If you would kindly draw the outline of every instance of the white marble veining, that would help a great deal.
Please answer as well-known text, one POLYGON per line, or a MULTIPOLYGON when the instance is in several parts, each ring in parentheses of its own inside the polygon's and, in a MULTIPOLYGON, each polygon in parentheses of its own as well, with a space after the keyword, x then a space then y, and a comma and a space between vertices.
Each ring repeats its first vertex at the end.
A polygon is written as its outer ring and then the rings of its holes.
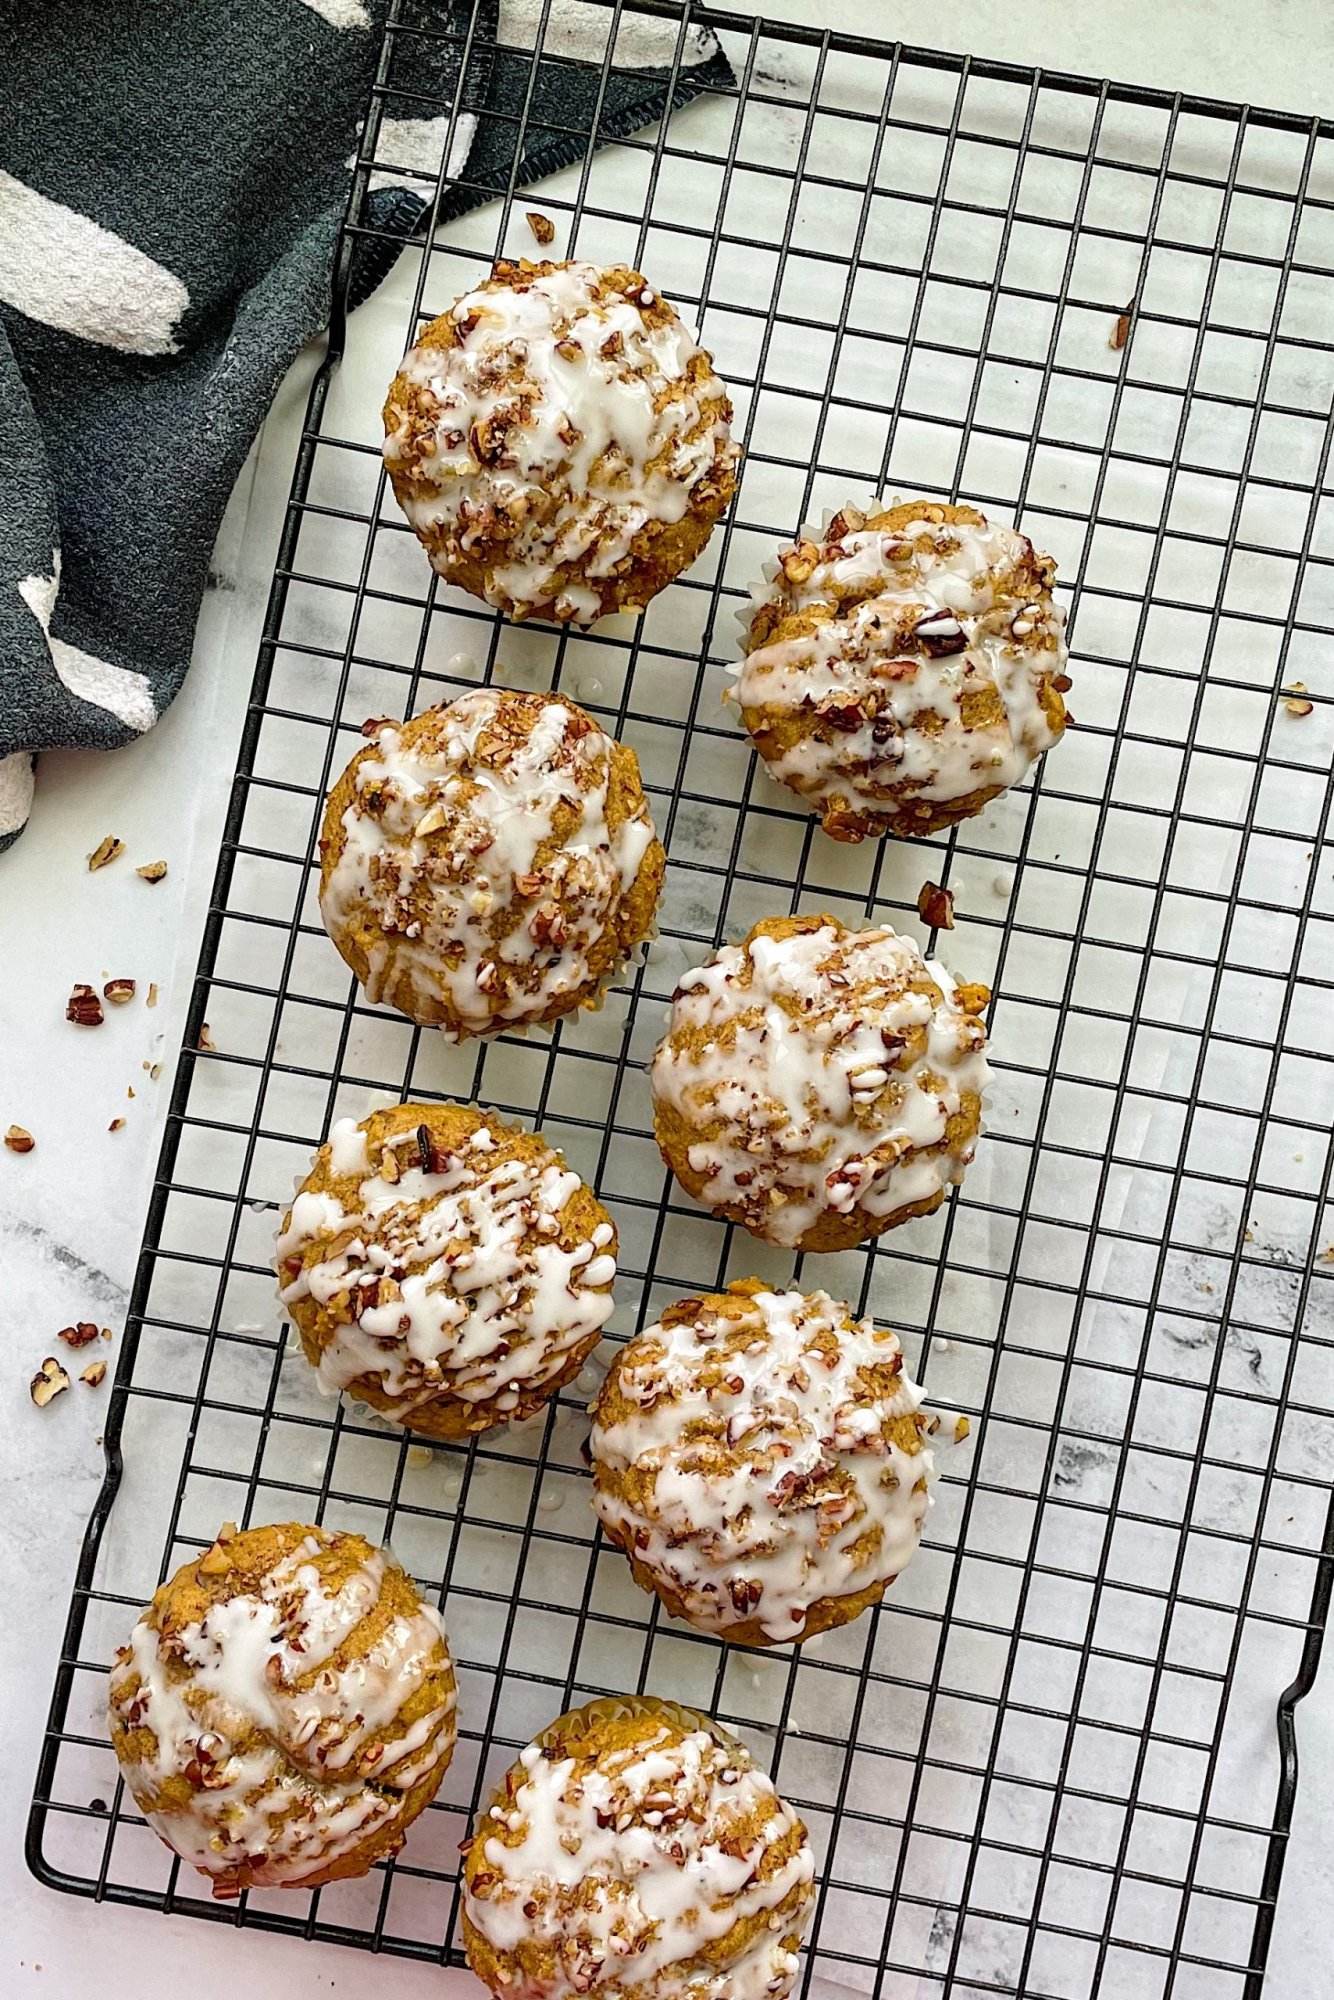
MULTIPOLYGON (((21 1614, 0 1623, 0 1793, 9 1866, 0 1879, 0 1979, 16 1994, 82 1995, 95 1953, 98 1991, 116 2000, 174 2000, 184 1990, 214 2000, 242 1991, 258 2000, 367 1989, 371 1978, 404 2000, 478 1992, 467 1976, 267 1936, 56 1897, 37 1887, 15 1861, 79 1535, 102 1473, 98 1441, 107 1392, 78 1383, 45 1413, 31 1408, 25 1383, 63 1324, 88 1317, 120 1329, 185 1008, 309 370, 305 362, 285 386, 227 516, 186 692, 158 730, 115 757, 48 757, 32 824, 17 850, 0 859, 0 1128, 15 1121, 35 1132, 38 1150, 24 1159, 0 1152, 0 1326, 7 1390, 0 1407, 8 1580, 23 1591, 21 1614), (71 983, 126 974, 139 980, 137 1000, 91 1032, 66 1025, 62 1008, 71 983), (92 876, 83 859, 108 831, 127 841, 125 857, 92 876), (162 855, 172 872, 156 889, 137 881, 132 867, 162 855), (161 987, 157 1011, 143 1005, 149 980, 161 987), (162 1059, 159 1081, 141 1067, 162 1059)), ((1206 44, 1195 13, 1126 0, 1088 15, 1054 0, 1032 0, 1023 12, 977 0, 922 22, 886 17, 883 30, 991 55, 1300 107, 1324 103, 1334 66, 1334 16, 1311 0, 1215 5, 1206 44)), ((1326 1914, 1334 1891, 1334 1859, 1323 1832, 1334 1809, 1334 1666, 1327 1662, 1319 1687, 1299 1712, 1304 1778, 1266 1989, 1278 2000, 1331 2000, 1326 1914)), ((947 1287, 929 1377, 934 1396, 974 1400, 990 1356, 987 1298, 963 1279, 947 1287)), ((1104 1492, 1111 1456, 1073 1437, 1060 1444, 1055 1487, 1096 1500, 1104 1492)), ((1153 1364, 1182 1382, 1204 1378, 1212 1352, 1207 1325, 1183 1320, 1153 1364)), ((1194 1220, 1201 1251, 1174 1275, 1184 1298, 1213 1282, 1210 1245, 1230 1240, 1223 1206, 1194 1220)), ((1223 1379, 1275 1387, 1278 1358, 1263 1341, 1242 1341, 1226 1356, 1223 1379)), ((917 1909, 924 1931, 900 1947, 936 1971, 951 1961, 953 1918, 917 1909)), ((1068 1420, 1090 1430, 1116 1426, 1116 1378, 1093 1376, 1068 1420)), ((1106 1306, 1083 1329, 1105 1354, 1133 1360, 1140 1329, 1106 1306)), ((1081 1550, 1070 1548, 1071 1593, 1038 1608, 1052 1629, 1079 1636, 1081 1550)), ((780 1699, 786 1662, 746 1662, 748 1713, 780 1699)), ((1016 1962, 1008 1935, 997 1931, 970 1964, 977 1977, 1009 1978, 1016 1962)), ((1284 1215, 1256 1218, 1280 1290, 1288 1281, 1284 1215)), ((1032 1115, 1022 1078, 1004 1078, 990 1124, 1032 1115)), ((1028 1840, 1020 1796, 998 1797, 989 1826, 1028 1840)), ((923 1865, 916 1893, 956 1894, 944 1855, 923 1865)), ((821 18, 868 32, 867 9, 853 0, 828 0, 821 18)), ((1148 1227, 1143 1190, 1128 1182, 1118 1200, 1123 1227, 1148 1227)), ((866 1721, 876 1740, 892 1746, 899 1717, 875 1712, 866 1721)), ((977 1161, 1004 1198, 1002 1148, 977 1161)), ((1165 1049, 1152 1082, 1175 1088, 1174 1053, 1165 1049)), ((979 903, 986 886, 975 861, 960 870, 979 903)), ((362 310, 397 325, 402 306, 382 301, 362 310)), ((366 399, 373 387, 347 375, 339 395, 366 399)), ((705 811, 692 837, 705 850, 714 833, 705 811)), ((1286 1166, 1298 1188, 1309 1163, 1294 1157, 1286 1166)), ((1115 1052, 1089 1046, 1092 1074, 1115 1052)), ((918 2000, 910 1984, 898 1984, 891 2000, 918 2000)), ((699 911, 678 911, 683 928, 698 928, 699 911)), ((1216 1499, 1223 1516, 1239 1499, 1223 1490, 1216 1499)), ((770 14, 810 15, 792 0, 770 14)), ((1046 1335, 1036 1304, 1031 1342, 1046 1335)), ((1152 1143, 1151 1113, 1135 1137, 1152 1143)))

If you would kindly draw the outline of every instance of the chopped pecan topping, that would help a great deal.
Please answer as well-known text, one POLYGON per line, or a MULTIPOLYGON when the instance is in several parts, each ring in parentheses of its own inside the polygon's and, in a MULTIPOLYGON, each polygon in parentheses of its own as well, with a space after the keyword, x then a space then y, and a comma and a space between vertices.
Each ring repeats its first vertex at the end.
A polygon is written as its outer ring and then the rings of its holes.
POLYGON ((441 1171, 430 1128, 424 1123, 417 1127, 415 1134, 422 1172, 429 1175, 441 1171))
POLYGON ((792 548, 784 552, 780 558, 780 569, 789 583, 800 584, 808 581, 819 561, 820 551, 812 541, 802 539, 792 548))
POLYGON ((934 612, 916 623, 912 630, 912 636, 931 658, 945 657, 964 650, 967 643, 966 635, 959 621, 951 612, 934 612))
POLYGON ((103 838, 93 852, 89 855, 87 864, 91 873, 99 870, 118 858, 124 851, 124 843, 119 839, 110 835, 103 838))
POLYGON ((139 877, 152 884, 156 884, 165 878, 168 872, 168 863, 164 860, 157 860, 139 867, 136 872, 139 877))
POLYGON ((133 978, 121 977, 107 981, 103 988, 103 996, 112 1005, 124 1005, 134 998, 137 986, 133 978))
POLYGON ((36 1143, 32 1133, 17 1125, 12 1125, 5 1131, 4 1142, 7 1149, 17 1154, 26 1154, 33 1150, 36 1143))
POLYGON ((549 218, 537 211, 526 211, 526 220, 533 235, 537 242, 544 246, 554 241, 556 233, 555 225, 549 218))

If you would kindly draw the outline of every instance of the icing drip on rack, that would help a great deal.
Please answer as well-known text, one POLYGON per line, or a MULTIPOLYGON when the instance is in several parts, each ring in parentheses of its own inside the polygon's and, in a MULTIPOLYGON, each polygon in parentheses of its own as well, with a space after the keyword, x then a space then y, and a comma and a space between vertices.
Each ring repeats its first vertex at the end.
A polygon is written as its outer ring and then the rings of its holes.
POLYGON ((904 1373, 896 1335, 853 1318, 825 1293, 757 1291, 740 1317, 708 1300, 687 1302, 634 1340, 619 1359, 609 1384, 635 1406, 617 1421, 596 1413, 592 1439, 597 1514, 631 1552, 676 1590, 692 1623, 717 1633, 755 1619, 772 1640, 790 1640, 801 1631, 811 1605, 886 1583, 898 1575, 918 1548, 934 1470, 932 1452, 921 1443, 921 1392, 904 1373))

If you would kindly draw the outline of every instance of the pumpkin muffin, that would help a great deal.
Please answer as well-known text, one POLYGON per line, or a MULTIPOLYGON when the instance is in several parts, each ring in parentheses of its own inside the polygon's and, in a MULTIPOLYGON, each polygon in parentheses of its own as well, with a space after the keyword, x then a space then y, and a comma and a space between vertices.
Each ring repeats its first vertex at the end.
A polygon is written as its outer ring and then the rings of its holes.
POLYGON ((808 801, 835 838, 856 842, 869 835, 923 836, 973 815, 1020 779, 1065 730, 1065 615, 1051 597, 1055 565, 1023 536, 968 507, 912 500, 866 516, 848 506, 832 518, 822 539, 803 538, 780 555, 772 584, 751 618, 736 693, 745 726, 771 775, 808 801))
POLYGON ((959 987, 939 963, 926 961, 916 943, 888 928, 849 930, 835 917, 815 915, 769 919, 681 979, 673 998, 668 1033, 653 1056, 654 1131, 665 1160, 685 1189, 713 1211, 775 1245, 802 1250, 843 1250, 940 1205, 948 1185, 959 1183, 974 1152, 988 1070, 980 1011, 990 997, 985 986, 959 987))
POLYGON ((493 1993, 507 2000, 569 2000, 589 1994, 616 2000, 782 2000, 795 1986, 801 1939, 813 1900, 814 1859, 804 1826, 739 1743, 712 1721, 671 1701, 623 1697, 594 1701, 561 1717, 521 1753, 466 1845, 463 1879, 463 1937, 470 1967, 493 1993))
POLYGON ((215 1898, 255 1888, 316 1886, 366 1872, 375 1861, 397 1852, 409 1825, 432 1799, 455 1746, 455 1676, 441 1621, 391 1555, 356 1536, 290 1522, 238 1531, 226 1525, 210 1549, 185 1564, 158 1590, 115 1659, 109 1686, 110 1737, 128 1788, 153 1828, 180 1857, 211 1878, 215 1898))
POLYGON ((595 1509, 608 1536, 628 1555, 636 1580, 678 1618, 730 1641, 757 1646, 798 1641, 847 1622, 878 1601, 918 1547, 935 1469, 927 1439, 939 1421, 921 1411, 922 1393, 905 1373, 899 1340, 823 1293, 774 1292, 754 1279, 733 1282, 724 1293, 680 1300, 620 1351, 593 1406, 591 1444, 595 1509))
POLYGON ((731 404, 708 356, 667 301, 627 266, 522 261, 497 263, 490 278, 426 327, 398 370, 384 407, 385 461, 396 497, 439 574, 517 620, 539 615, 584 626, 609 613, 642 608, 700 554, 734 490, 739 450, 730 437, 731 404))
POLYGON ((609 738, 584 711, 560 695, 479 688, 403 723, 381 721, 328 796, 321 839, 321 911, 329 936, 372 1000, 387 1003, 423 1025, 437 1025, 454 1039, 551 1022, 577 1008, 595 1006, 632 951, 650 935, 665 868, 633 750, 609 738))
POLYGON ((543 1138, 471 1106, 410 1104, 335 1124, 283 1222, 276 1251, 282 1300, 324 1388, 347 1391, 411 1430, 440 1439, 458 1439, 531 1414, 579 1371, 612 1311, 617 1232, 600 1203, 543 1138))

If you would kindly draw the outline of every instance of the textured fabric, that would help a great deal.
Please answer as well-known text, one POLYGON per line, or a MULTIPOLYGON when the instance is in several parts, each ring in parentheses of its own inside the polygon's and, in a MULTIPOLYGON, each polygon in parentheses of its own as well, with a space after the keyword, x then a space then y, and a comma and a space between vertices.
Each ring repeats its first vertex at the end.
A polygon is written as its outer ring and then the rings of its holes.
MULTIPOLYGON (((305 341, 327 323, 333 253, 388 0, 0 0, 0 69, 7 103, 0 124, 0 848, 19 833, 31 803, 33 754, 57 746, 114 748, 152 725, 181 686, 220 515, 279 381, 305 341)), ((631 132, 674 104, 730 79, 726 61, 706 34, 679 39, 675 25, 627 18, 603 89, 607 10, 564 0, 550 5, 544 50, 587 65, 542 61, 533 80, 522 158, 514 159, 519 117, 528 97, 539 0, 414 0, 398 17, 434 33, 397 37, 367 216, 374 232, 356 243, 348 303, 364 300, 428 216, 452 115, 455 133, 437 216, 453 215, 583 154, 596 118, 598 143, 631 132)))

